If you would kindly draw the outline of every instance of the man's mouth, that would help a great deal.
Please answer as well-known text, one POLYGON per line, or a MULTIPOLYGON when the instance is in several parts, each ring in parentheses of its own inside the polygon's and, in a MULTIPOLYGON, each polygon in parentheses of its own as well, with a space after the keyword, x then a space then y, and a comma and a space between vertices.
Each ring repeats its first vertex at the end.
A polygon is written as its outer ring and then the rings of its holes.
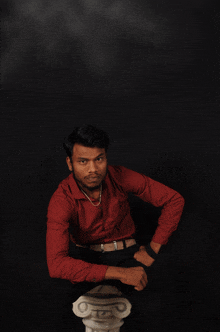
POLYGON ((91 177, 86 177, 87 180, 92 182, 95 181, 96 181, 101 177, 97 176, 89 176, 91 177))

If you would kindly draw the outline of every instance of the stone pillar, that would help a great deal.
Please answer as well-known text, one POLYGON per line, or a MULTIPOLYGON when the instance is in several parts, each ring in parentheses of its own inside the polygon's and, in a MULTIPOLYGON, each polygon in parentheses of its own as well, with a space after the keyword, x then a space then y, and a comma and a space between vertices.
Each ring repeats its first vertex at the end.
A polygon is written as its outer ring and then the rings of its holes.
POLYGON ((123 318, 127 317, 130 313, 131 309, 131 305, 129 301, 122 297, 122 293, 115 287, 107 285, 101 285, 94 288, 93 289, 77 299, 73 304, 72 310, 76 316, 83 318, 83 323, 86 327, 85 332, 120 332, 120 328, 124 323, 123 318))

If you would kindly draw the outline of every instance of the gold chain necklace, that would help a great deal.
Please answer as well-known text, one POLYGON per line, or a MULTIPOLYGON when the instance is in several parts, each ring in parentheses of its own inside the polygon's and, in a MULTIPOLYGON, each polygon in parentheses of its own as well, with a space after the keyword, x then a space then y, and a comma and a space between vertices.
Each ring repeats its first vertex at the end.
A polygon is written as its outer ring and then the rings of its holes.
POLYGON ((101 186, 99 197, 99 203, 97 205, 93 204, 93 203, 89 197, 84 191, 81 187, 81 190, 91 203, 92 205, 96 207, 100 205, 101 201, 102 189, 102 183, 101 186))

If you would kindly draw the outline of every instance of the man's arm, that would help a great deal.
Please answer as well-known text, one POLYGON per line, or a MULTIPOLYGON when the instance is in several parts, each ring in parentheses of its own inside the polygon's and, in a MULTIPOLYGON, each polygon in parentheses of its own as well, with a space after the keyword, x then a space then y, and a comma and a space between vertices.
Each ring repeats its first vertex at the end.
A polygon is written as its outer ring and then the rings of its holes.
POLYGON ((75 283, 86 281, 91 282, 99 282, 104 280, 106 270, 109 267, 105 265, 93 264, 69 256, 69 237, 68 230, 63 232, 63 231, 59 226, 59 229, 54 229, 52 225, 49 224, 47 228, 46 246, 47 260, 48 269, 50 277, 69 280, 70 282, 75 283))
POLYGON ((129 268, 115 267, 110 266, 107 270, 105 275, 105 279, 114 279, 119 280, 123 283, 125 284, 134 286, 135 289, 139 291, 143 290, 146 286, 148 282, 146 273, 143 267, 133 267, 129 268))
POLYGON ((58 192, 58 194, 53 195, 48 207, 47 220, 46 249, 48 270, 51 277, 54 278, 66 279, 73 283, 84 282, 82 281, 95 282, 99 282, 104 280, 106 271, 108 267, 107 265, 92 264, 69 256, 69 220, 74 217, 74 212, 71 205, 68 201, 65 196, 58 192))
MULTIPOLYGON (((156 230, 150 243, 151 248, 157 255, 160 250, 162 245, 167 244, 168 240, 171 235, 176 229, 182 214, 183 207, 185 202, 183 197, 178 193, 171 189, 161 184, 161 188, 164 190, 161 190, 161 197, 159 194, 151 196, 151 203, 156 206, 160 206, 159 204, 163 206, 161 214, 158 220, 158 226, 156 230)), ((138 261, 149 267, 154 263, 155 259, 151 257, 150 253, 148 254, 144 246, 141 246, 138 252, 135 253, 134 258, 138 261)), ((160 184, 156 183, 157 191, 155 190, 158 194, 158 188, 160 184)), ((154 192, 153 188, 151 191, 154 192)), ((145 197, 145 195, 142 196, 145 197)))
MULTIPOLYGON (((159 253, 161 246, 166 244, 168 240, 171 235, 177 228, 179 221, 180 220, 185 202, 184 198, 176 191, 159 182, 152 179, 143 174, 138 173, 128 169, 124 167, 121 167, 117 170, 120 174, 120 181, 123 185, 123 189, 127 192, 131 192, 140 198, 144 201, 149 203, 157 207, 162 207, 161 215, 158 220, 158 226, 154 234, 150 243, 151 249, 157 254, 159 253)), ((147 266, 151 266, 153 264, 154 260, 146 251, 144 246, 141 246, 138 252, 135 253, 134 257, 137 261, 141 262, 147 266)))
POLYGON ((176 229, 178 225, 183 209, 185 202, 184 198, 178 192, 167 186, 159 182, 154 180, 147 176, 121 166, 114 168, 114 173, 113 175, 115 180, 122 188, 124 192, 128 193, 132 193, 144 201, 151 204, 156 207, 160 207, 162 208, 160 217, 158 219, 158 226, 152 239, 152 249, 158 250, 159 249, 158 245, 165 245, 171 235, 176 229))

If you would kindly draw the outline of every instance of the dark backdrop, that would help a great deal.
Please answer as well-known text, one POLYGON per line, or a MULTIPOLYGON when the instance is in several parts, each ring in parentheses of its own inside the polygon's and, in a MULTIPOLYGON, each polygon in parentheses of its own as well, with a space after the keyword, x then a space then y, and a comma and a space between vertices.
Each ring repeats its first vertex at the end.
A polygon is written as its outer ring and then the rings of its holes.
MULTIPOLYGON (((219 193, 219 147, 220 143, 219 130, 219 13, 216 9, 214 1, 199 0, 101 1, 40 0, 26 1, 5 0, 1 2, 3 8, 2 31, 2 106, 1 135, 2 139, 1 176, 2 255, 3 261, 2 286, 3 296, 3 316, 6 323, 5 331, 50 331, 71 330, 63 318, 68 306, 61 295, 68 292, 69 282, 50 280, 46 267, 45 252, 46 213, 49 200, 61 180, 69 175, 62 146, 63 138, 72 131, 73 127, 85 123, 95 125, 107 131, 113 139, 109 153, 109 163, 122 165, 147 175, 179 191, 186 200, 184 212, 178 229, 171 238, 154 267, 160 291, 164 300, 164 325, 172 331, 218 331, 219 321, 219 193), (56 290, 60 295, 59 302, 54 294, 56 290)), ((131 208, 137 227, 140 241, 145 242, 156 226, 157 210, 131 197, 131 208), (147 232, 142 232, 148 219, 147 232)))

